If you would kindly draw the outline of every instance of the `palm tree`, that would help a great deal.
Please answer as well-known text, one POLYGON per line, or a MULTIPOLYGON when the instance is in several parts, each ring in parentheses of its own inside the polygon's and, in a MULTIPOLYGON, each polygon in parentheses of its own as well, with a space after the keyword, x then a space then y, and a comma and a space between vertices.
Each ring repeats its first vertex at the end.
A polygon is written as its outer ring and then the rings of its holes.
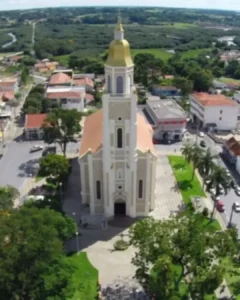
POLYGON ((196 144, 192 146, 191 159, 193 168, 192 179, 190 180, 193 180, 195 175, 195 171, 200 165, 202 159, 203 153, 202 147, 201 149, 197 144, 196 144))
MULTIPOLYGON (((221 195, 222 188, 225 195, 228 193, 230 186, 230 180, 225 169, 223 167, 214 164, 214 165, 211 172, 208 177, 209 181, 208 188, 208 192, 210 189, 214 189, 215 191, 215 195, 214 193, 215 198, 221 195)), ((214 203, 213 210, 211 215, 211 219, 213 219, 216 207, 216 202, 214 199, 214 203)))
POLYGON ((184 157, 186 161, 186 162, 190 163, 192 156, 192 152, 193 148, 191 144, 186 144, 188 143, 184 144, 182 148, 181 147, 181 152, 184 157))
MULTIPOLYGON (((204 179, 209 175, 211 171, 214 166, 214 159, 218 156, 216 155, 212 155, 209 148, 208 148, 206 152, 201 156, 201 159, 198 166, 199 171, 203 178, 204 179)), ((204 181, 203 182, 203 187, 204 185, 204 181)))

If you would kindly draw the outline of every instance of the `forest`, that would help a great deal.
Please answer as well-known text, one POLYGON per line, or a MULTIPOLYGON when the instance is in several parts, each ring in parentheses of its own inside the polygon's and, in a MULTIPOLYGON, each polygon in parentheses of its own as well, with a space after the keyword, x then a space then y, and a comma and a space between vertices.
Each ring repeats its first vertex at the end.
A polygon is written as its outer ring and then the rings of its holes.
MULTIPOLYGON (((76 7, 74 8, 54 8, 20 11, 0 12, 0 23, 1 27, 0 32, 0 45, 6 43, 10 38, 7 34, 12 31, 17 37, 18 41, 7 49, 9 51, 22 51, 30 49, 31 45, 32 29, 32 24, 36 22, 36 32, 35 51, 38 58, 67 55, 78 55, 94 57, 106 50, 113 37, 114 24, 116 23, 118 12, 118 8, 104 7, 76 7)), ((122 7, 121 10, 122 21, 124 25, 126 38, 130 41, 132 49, 168 49, 180 52, 187 51, 193 49, 202 49, 211 48, 217 38, 226 35, 221 27, 229 27, 228 35, 233 35, 238 49, 240 46, 240 35, 238 25, 240 28, 240 15, 232 11, 202 10, 162 8, 132 8, 122 7)), ((0 52, 5 52, 6 50, 0 47, 0 52)))

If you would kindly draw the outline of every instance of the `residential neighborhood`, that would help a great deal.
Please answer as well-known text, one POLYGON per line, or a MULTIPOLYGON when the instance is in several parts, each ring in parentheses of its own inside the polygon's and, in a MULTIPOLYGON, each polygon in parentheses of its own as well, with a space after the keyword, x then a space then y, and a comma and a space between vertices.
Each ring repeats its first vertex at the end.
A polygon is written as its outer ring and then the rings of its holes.
MULTIPOLYGON (((108 48, 101 57, 101 62, 79 57, 75 54, 68 58, 68 68, 63 62, 67 57, 58 59, 58 55, 39 55, 40 48, 34 47, 36 27, 40 21, 25 21, 32 29, 31 50, 4 56, 0 63, 0 205, 1 244, 0 251, 2 258, 0 288, 0 299, 41 299, 92 300, 97 299, 192 300, 239 299, 240 223, 240 84, 227 84, 223 72, 218 76, 209 75, 209 70, 200 70, 201 59, 207 64, 218 64, 227 70, 238 57, 234 50, 224 51, 222 43, 229 42, 227 46, 236 47, 229 40, 230 36, 216 39, 215 45, 219 44, 217 63, 213 54, 198 56, 195 63, 192 58, 182 59, 179 53, 166 52, 172 57, 166 62, 148 53, 133 54, 131 47, 132 41, 124 23, 124 15, 119 11, 114 21, 108 48)), ((55 34, 60 34, 57 28, 53 27, 55 34)), ((43 10, 41 22, 46 18, 43 10)), ((76 18, 76 22, 82 23, 81 18, 76 18)), ((69 45, 74 44, 75 40, 69 40, 69 45)))

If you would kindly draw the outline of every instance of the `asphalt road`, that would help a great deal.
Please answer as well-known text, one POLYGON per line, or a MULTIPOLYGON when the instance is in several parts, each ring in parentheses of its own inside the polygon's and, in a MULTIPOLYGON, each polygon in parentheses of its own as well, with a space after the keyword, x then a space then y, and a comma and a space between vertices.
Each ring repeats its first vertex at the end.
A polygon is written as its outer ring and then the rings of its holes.
MULTIPOLYGON (((40 141, 35 141, 27 142, 29 141, 21 142, 17 142, 13 141, 9 143, 3 149, 3 156, 0 160, 0 185, 11 185, 17 188, 20 192, 23 192, 30 180, 29 179, 37 174, 37 170, 38 164, 42 154, 42 150, 34 153, 30 153, 30 150, 33 145, 41 145, 48 146, 40 141)), ((70 155, 75 154, 79 148, 79 143, 69 143, 67 150, 67 154, 70 155)), ((60 147, 57 147, 57 152, 61 153, 60 147)), ((0 149, 2 146, 0 142, 0 149)))

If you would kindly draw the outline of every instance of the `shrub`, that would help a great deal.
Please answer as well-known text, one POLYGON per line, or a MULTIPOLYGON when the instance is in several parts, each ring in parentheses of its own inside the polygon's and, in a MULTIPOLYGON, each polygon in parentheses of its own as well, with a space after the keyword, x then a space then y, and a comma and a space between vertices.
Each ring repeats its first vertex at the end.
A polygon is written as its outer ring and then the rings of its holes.
POLYGON ((209 212, 208 208, 205 207, 202 212, 202 214, 204 217, 208 217, 209 213, 209 212))
POLYGON ((114 249, 119 251, 123 251, 127 249, 128 247, 128 243, 126 241, 122 240, 117 240, 114 244, 114 249))

